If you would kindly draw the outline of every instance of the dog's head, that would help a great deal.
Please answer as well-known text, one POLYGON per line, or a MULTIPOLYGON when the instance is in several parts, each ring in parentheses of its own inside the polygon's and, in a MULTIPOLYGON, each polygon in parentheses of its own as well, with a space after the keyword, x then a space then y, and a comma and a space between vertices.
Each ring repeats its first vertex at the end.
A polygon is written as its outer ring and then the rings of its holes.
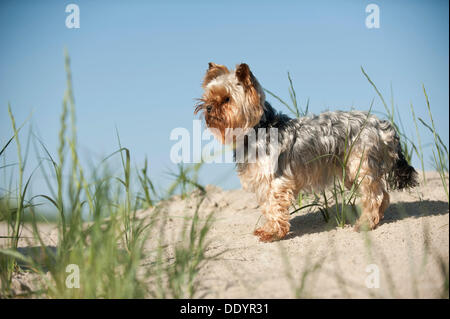
POLYGON ((263 112, 263 107, 265 99, 265 95, 261 86, 251 72, 247 64, 244 63, 237 65, 236 69, 231 71, 225 66, 216 64, 211 62, 204 78, 202 87, 205 90, 202 97, 197 105, 194 113, 203 112, 207 127, 210 128, 216 138, 223 143, 231 143, 233 139, 230 139, 227 132, 231 129, 242 129, 244 133, 249 129, 254 127, 259 122, 263 112))

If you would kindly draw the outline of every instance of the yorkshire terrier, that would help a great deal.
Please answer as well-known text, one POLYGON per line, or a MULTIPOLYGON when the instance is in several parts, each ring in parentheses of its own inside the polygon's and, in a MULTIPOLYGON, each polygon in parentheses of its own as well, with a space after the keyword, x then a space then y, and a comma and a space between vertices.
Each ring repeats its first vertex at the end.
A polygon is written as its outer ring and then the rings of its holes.
MULTIPOLYGON (((284 114, 275 111, 265 99, 264 91, 246 63, 238 64, 235 70, 211 62, 203 81, 204 94, 196 106, 195 113, 202 111, 207 126, 221 143, 233 145, 235 154, 242 147, 246 152, 256 141, 246 138, 244 143, 236 143, 236 138, 230 139, 227 135, 230 129, 241 129, 246 134, 253 129, 259 132, 263 129, 277 129, 277 148, 266 145, 266 152, 258 152, 254 161, 245 160, 236 164, 239 177, 243 188, 255 193, 267 223, 255 230, 254 234, 264 243, 282 239, 289 232, 289 209, 300 191, 310 191, 323 190, 336 178, 344 179, 345 187, 349 189, 354 185, 358 185, 358 192, 361 198, 362 213, 355 225, 356 231, 361 228, 374 229, 383 217, 390 201, 387 189, 402 189, 417 186, 417 172, 408 163, 403 155, 398 135, 394 127, 389 121, 381 120, 368 112, 354 111, 337 111, 296 118, 291 118, 284 114)), ((267 138, 263 143, 270 143, 267 138)))

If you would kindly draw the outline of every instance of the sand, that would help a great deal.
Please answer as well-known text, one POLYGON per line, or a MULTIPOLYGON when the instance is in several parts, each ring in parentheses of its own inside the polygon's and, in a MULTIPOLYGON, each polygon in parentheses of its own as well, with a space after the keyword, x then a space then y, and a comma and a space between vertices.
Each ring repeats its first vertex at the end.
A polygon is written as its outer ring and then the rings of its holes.
MULTIPOLYGON (((427 185, 422 185, 410 191, 391 191, 391 204, 378 228, 369 232, 355 232, 350 224, 343 228, 336 226, 333 217, 327 224, 317 209, 303 210, 291 216, 291 232, 284 240, 271 243, 261 243, 252 233, 257 224, 263 222, 254 194, 239 190, 226 191, 214 186, 207 186, 206 197, 200 207, 199 213, 202 218, 213 212, 215 221, 208 235, 210 242, 207 252, 207 256, 220 255, 206 263, 198 275, 198 297, 205 298, 430 298, 443 298, 444 277, 448 277, 449 253, 449 205, 438 174, 434 172, 427 172, 427 185)), ((179 232, 185 216, 192 216, 199 198, 199 192, 194 192, 186 199, 175 196, 163 203, 164 212, 169 217, 164 230, 170 246, 179 241, 179 232)), ((32 273, 22 273, 15 276, 14 285, 18 292, 33 288, 32 273)), ((57 232, 55 226, 41 225, 45 243, 53 247, 57 242, 57 232)), ((19 242, 21 247, 31 247, 33 243, 23 239, 19 242)), ((151 215, 152 210, 138 212, 141 219, 151 215)), ((0 225, 0 236, 5 233, 5 225, 0 225)), ((152 249, 150 241, 146 249, 152 249)), ((148 267, 148 263, 144 263, 142 267, 148 267)))

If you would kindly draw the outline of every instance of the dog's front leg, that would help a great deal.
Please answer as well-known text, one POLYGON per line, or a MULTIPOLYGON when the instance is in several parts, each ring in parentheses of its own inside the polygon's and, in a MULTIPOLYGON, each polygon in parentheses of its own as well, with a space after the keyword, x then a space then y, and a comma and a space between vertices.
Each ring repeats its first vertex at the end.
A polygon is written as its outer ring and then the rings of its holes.
POLYGON ((294 185, 286 180, 276 179, 272 181, 268 196, 262 208, 262 212, 267 222, 261 227, 254 231, 254 235, 258 236, 261 242, 270 242, 284 238, 288 232, 290 227, 289 218, 290 218, 289 209, 294 198, 294 185))

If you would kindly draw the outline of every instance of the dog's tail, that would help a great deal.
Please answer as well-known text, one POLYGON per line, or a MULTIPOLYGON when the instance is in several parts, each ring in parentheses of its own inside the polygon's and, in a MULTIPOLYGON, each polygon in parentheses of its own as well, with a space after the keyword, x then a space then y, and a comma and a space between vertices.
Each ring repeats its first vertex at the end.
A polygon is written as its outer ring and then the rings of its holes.
POLYGON ((418 179, 418 175, 415 169, 409 164, 404 155, 400 143, 397 143, 397 159, 393 166, 391 171, 388 175, 387 181, 391 189, 402 189, 415 187, 419 185, 418 179))

